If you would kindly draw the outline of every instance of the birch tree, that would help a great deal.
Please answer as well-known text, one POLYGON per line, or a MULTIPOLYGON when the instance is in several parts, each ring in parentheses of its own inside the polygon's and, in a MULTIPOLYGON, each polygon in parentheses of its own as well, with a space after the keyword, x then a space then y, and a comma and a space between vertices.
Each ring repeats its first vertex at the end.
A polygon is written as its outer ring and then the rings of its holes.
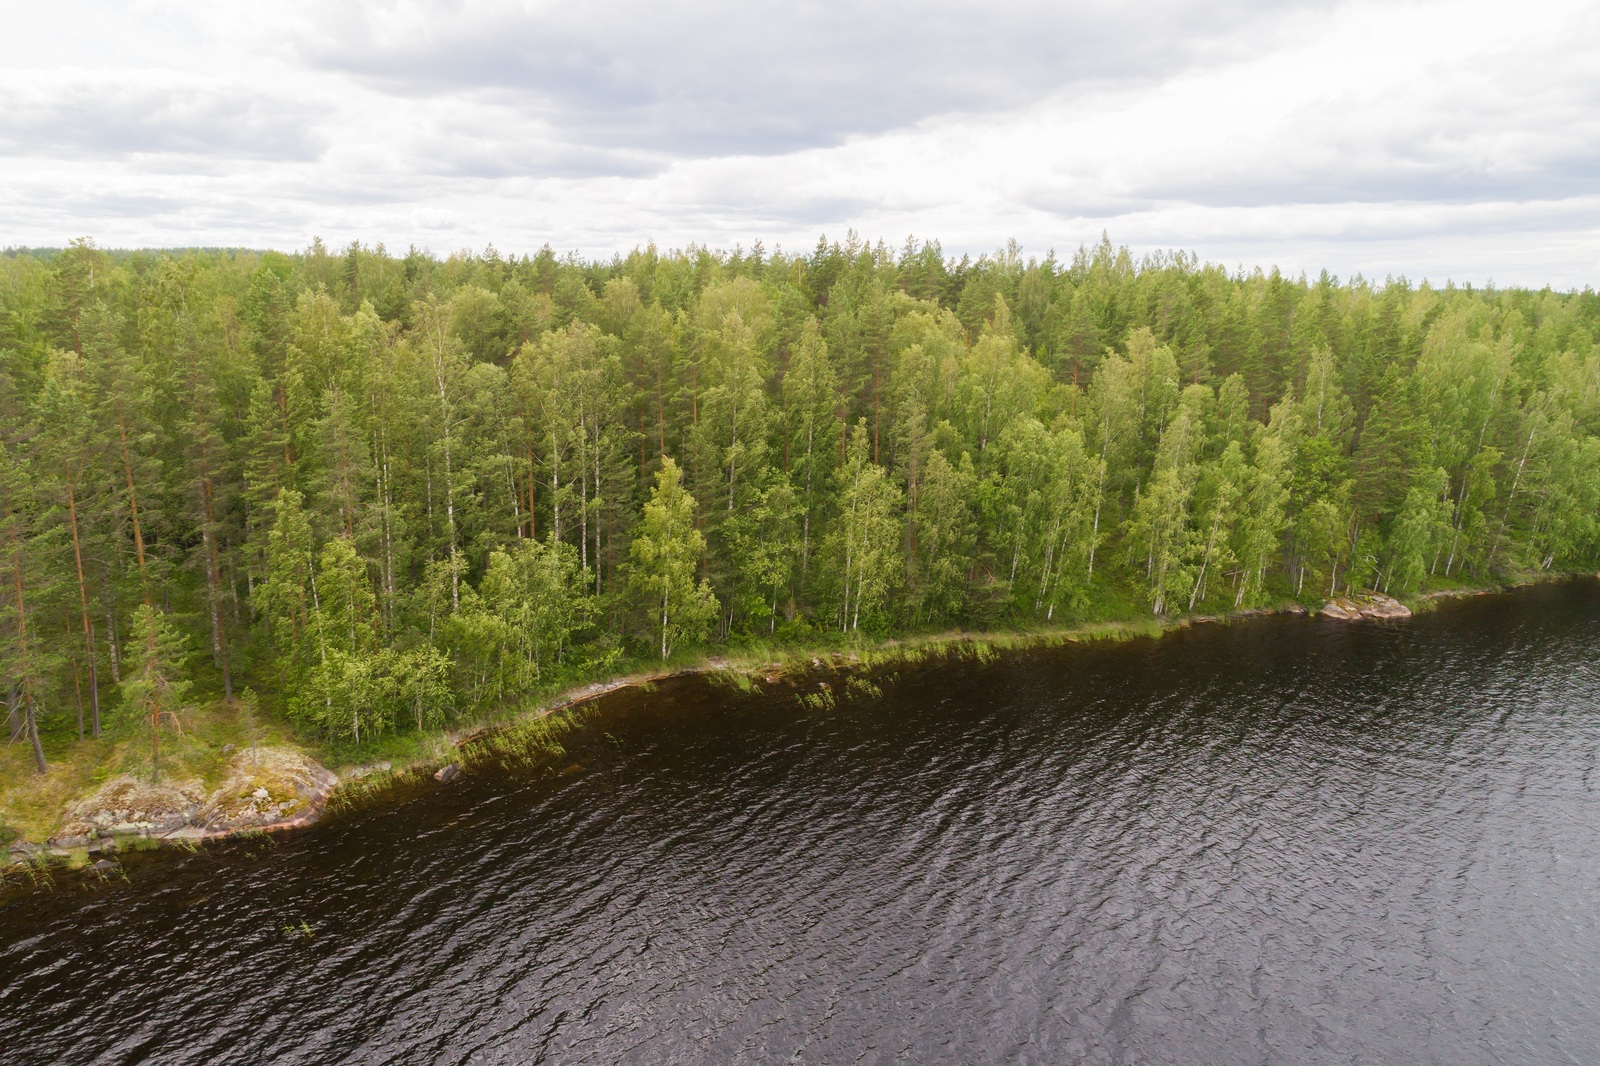
POLYGON ((667 660, 675 646, 702 639, 720 606, 707 580, 701 579, 697 586, 694 579, 695 567, 705 546, 704 537, 694 526, 695 499, 682 487, 682 474, 673 458, 666 456, 657 472, 655 489, 643 509, 643 517, 633 543, 631 584, 658 620, 656 627, 661 660, 667 660))

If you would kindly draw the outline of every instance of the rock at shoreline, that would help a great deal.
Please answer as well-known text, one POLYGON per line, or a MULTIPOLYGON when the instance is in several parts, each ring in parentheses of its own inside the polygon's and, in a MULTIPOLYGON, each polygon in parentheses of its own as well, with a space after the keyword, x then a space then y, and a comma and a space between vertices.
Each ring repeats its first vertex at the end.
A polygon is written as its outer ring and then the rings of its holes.
POLYGON ((453 763, 443 767, 434 774, 434 779, 439 783, 444 784, 448 783, 456 777, 459 773, 459 766, 453 763))
POLYGON ((345 780, 357 780, 376 773, 389 773, 392 769, 392 762, 385 760, 370 765, 351 768, 343 772, 341 776, 345 780))
POLYGON ((239 752, 231 759, 228 777, 212 795, 202 818, 195 823, 207 830, 208 835, 219 835, 242 829, 288 828, 311 823, 320 815, 322 805, 337 783, 337 776, 303 753, 289 748, 261 747, 239 752))
POLYGON ((68 808, 66 822, 51 843, 54 847, 88 845, 98 852, 110 852, 118 836, 148 836, 169 839, 200 839, 244 829, 289 828, 314 822, 338 778, 307 755, 291 749, 266 747, 235 753, 220 787, 208 793, 200 779, 166 780, 159 784, 122 774, 68 808))
POLYGON ((206 789, 199 779, 168 779, 156 784, 127 775, 120 775, 106 782, 91 795, 68 807, 66 822, 51 843, 57 846, 83 838, 99 838, 106 835, 157 835, 190 824, 207 800, 206 789))
POLYGON ((1356 597, 1334 597, 1323 605, 1320 613, 1327 617, 1348 621, 1363 619, 1373 619, 1384 620, 1410 617, 1412 613, 1407 607, 1391 597, 1377 593, 1371 593, 1356 597))

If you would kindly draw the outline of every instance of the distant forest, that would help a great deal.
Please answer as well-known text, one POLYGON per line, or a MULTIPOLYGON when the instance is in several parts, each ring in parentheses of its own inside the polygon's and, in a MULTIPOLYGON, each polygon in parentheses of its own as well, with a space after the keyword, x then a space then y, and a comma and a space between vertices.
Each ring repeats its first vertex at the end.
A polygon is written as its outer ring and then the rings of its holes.
POLYGON ((1178 254, 1138 259, 1104 241, 1065 260, 1023 258, 1015 245, 976 260, 947 258, 937 243, 871 244, 853 238, 802 254, 645 248, 622 257, 389 254, 380 246, 303 252, 106 252, 88 242, 0 256, 0 648, 13 741, 38 743, 39 729, 97 736, 116 721, 158 722, 190 700, 237 697, 245 685, 311 735, 352 740, 478 716, 561 679, 722 644, 801 644, 952 628, 1023 628, 1143 614, 1208 613, 1371 588, 1405 596, 1426 586, 1597 566, 1600 538, 1600 299, 1593 293, 1450 287, 1234 272, 1178 254))

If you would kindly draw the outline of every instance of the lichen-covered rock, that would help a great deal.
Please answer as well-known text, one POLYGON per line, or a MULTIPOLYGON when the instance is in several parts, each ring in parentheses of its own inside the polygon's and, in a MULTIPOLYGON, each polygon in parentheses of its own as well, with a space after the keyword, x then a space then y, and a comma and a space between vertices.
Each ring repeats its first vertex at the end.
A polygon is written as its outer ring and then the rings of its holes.
POLYGON ((158 835, 191 823, 207 799, 204 783, 197 778, 153 783, 126 775, 121 775, 106 782, 93 794, 72 804, 57 839, 105 835, 158 835))
POLYGON ((1358 596, 1330 598, 1323 606, 1321 612, 1324 616, 1341 620, 1352 621, 1362 619, 1393 619, 1410 617, 1412 613, 1405 605, 1390 597, 1379 593, 1369 593, 1358 596))
MULTIPOLYGON (((200 779, 170 780, 155 784, 124 775, 108 781, 92 795, 73 804, 53 844, 83 846, 100 837, 149 836, 175 840, 225 835, 238 830, 289 828, 314 822, 338 778, 304 753, 288 748, 263 747, 234 753, 220 787, 207 791, 200 779)), ((109 846, 101 839, 100 850, 109 846)))
POLYGON ((265 747, 242 750, 234 755, 222 785, 212 793, 204 809, 200 823, 213 835, 243 829, 273 828, 307 824, 319 815, 324 801, 337 783, 337 776, 303 753, 289 748, 265 747))

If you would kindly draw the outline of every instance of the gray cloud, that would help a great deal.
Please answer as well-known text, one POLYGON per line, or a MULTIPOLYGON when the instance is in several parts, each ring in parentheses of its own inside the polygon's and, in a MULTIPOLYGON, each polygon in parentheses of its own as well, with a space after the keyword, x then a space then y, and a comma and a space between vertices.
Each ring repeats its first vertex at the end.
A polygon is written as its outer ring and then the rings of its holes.
POLYGON ((1470 167, 1447 161, 1388 165, 1363 165, 1340 171, 1319 167, 1271 169, 1245 174, 1197 175, 1187 181, 1170 178, 1137 186, 1135 193, 1121 199, 1081 198, 1069 192, 1035 194, 1026 198, 1029 205, 1066 217, 1119 214, 1155 209, 1164 204, 1183 203, 1210 208, 1245 208, 1279 204, 1316 205, 1399 203, 1463 205, 1488 201, 1518 202, 1569 199, 1593 194, 1600 186, 1600 154, 1600 150, 1534 168, 1507 171, 1470 167))
POLYGON ((98 195, 75 195, 64 205, 56 199, 41 195, 34 200, 36 205, 65 206, 86 219, 137 219, 181 213, 187 205, 182 199, 152 195, 107 193, 98 195))
POLYGON ((1224 4, 1164 3, 1157 5, 998 3, 979 8, 948 1, 865 5, 720 2, 691 6, 647 2, 533 6, 487 2, 325 9, 298 37, 306 61, 321 69, 352 74, 401 97, 488 90, 501 105, 524 107, 579 144, 642 149, 676 155, 771 154, 836 144, 851 134, 873 134, 948 112, 1011 108, 1067 88, 1156 78, 1255 44, 1298 11, 1321 4, 1237 0, 1224 4))
POLYGON ((406 147, 415 167, 420 172, 436 177, 494 180, 529 176, 574 180, 606 176, 642 178, 660 173, 667 161, 658 155, 572 143, 552 134, 540 124, 529 124, 497 107, 476 112, 467 105, 457 105, 448 116, 436 116, 421 124, 406 147))
POLYGON ((28 83, 22 78, 0 93, 0 155, 61 158, 114 157, 136 154, 179 154, 240 159, 315 160, 327 146, 302 106, 255 91, 210 84, 166 84, 148 81, 151 71, 138 71, 120 77, 28 83))

